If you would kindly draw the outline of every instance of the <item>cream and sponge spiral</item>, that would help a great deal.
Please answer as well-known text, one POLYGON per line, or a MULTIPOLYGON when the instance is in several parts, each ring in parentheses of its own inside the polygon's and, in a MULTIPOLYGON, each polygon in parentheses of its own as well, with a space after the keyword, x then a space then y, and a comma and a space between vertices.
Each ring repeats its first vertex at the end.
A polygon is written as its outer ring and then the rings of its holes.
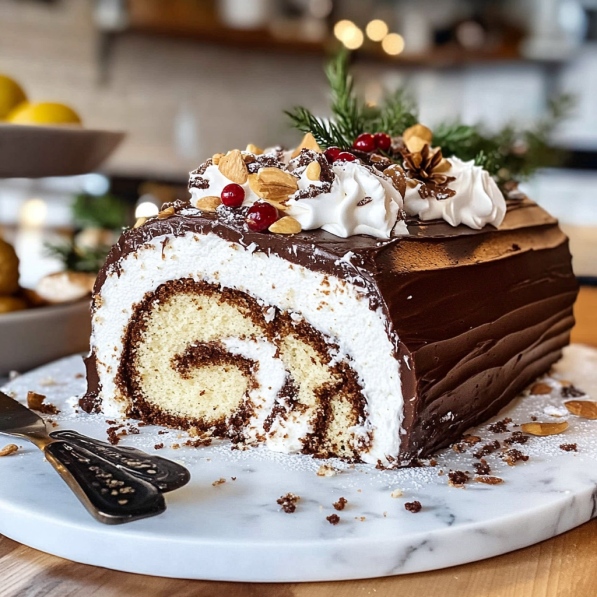
POLYGON ((126 414, 151 422, 187 429, 193 427, 217 436, 248 444, 263 442, 272 450, 354 458, 367 451, 375 461, 387 453, 397 453, 401 410, 399 369, 381 309, 372 309, 364 290, 341 278, 315 271, 211 233, 188 232, 181 235, 158 235, 120 260, 95 297, 92 345, 101 387, 99 394, 103 413, 110 416, 126 414))

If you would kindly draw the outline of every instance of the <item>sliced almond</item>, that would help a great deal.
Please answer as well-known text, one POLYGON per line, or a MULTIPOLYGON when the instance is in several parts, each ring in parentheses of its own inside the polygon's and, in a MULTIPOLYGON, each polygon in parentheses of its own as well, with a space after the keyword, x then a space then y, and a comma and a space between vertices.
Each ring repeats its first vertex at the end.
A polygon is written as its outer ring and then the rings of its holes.
POLYGON ((537 436, 548 436, 562 433, 569 427, 568 422, 564 421, 559 423, 545 423, 535 422, 523 424, 521 426, 521 430, 525 433, 537 436))
POLYGON ((221 159, 222 157, 223 159, 224 155, 223 153, 217 153, 212 156, 212 164, 214 165, 218 165, 221 159))
POLYGON ((294 158, 298 156, 303 148, 309 149, 317 152, 322 154, 322 150, 311 133, 306 133, 301 142, 293 152, 290 158, 294 158))
POLYGON ((258 175, 259 174, 255 173, 253 174, 249 174, 248 179, 249 185, 251 189, 255 194, 259 195, 260 183, 259 185, 258 179, 258 175))
POLYGON ((211 213, 215 212, 217 207, 221 204, 221 198, 216 196, 208 196, 200 198, 196 201, 196 207, 202 211, 211 213))
POLYGON ((569 412, 575 415, 585 418, 594 420, 597 419, 597 403, 592 401, 573 400, 563 403, 569 412))
POLYGON ((297 220, 290 216, 284 216, 269 227, 269 231, 273 233, 284 234, 295 234, 301 232, 302 229, 300 224, 297 220))
POLYGON ((552 393, 552 387, 547 384, 542 382, 538 382, 532 386, 530 391, 532 395, 546 395, 552 393))
POLYGON ((404 142, 410 152, 414 154, 420 154, 425 145, 429 145, 428 141, 427 141, 419 137, 411 137, 408 142, 404 142))
POLYGON ((249 143, 246 148, 246 151, 252 153, 256 155, 261 155, 265 152, 264 151, 255 145, 251 143, 249 143))
POLYGON ((275 207, 278 211, 282 211, 283 212, 288 211, 289 207, 286 203, 278 201, 263 198, 262 200, 265 202, 270 204, 275 207))
POLYGON ((414 137, 419 138, 427 143, 431 143, 433 137, 433 133, 429 128, 419 123, 408 128, 404 131, 402 136, 405 143, 414 137))
POLYGON ((278 168, 271 167, 261 168, 257 174, 256 178, 250 183, 251 188, 261 197, 265 199, 280 202, 285 200, 298 189, 298 184, 297 180, 293 175, 278 168))
POLYGON ((158 213, 158 218, 161 219, 166 219, 174 215, 175 211, 174 207, 170 207, 164 210, 163 210, 158 213))
POLYGON ((320 164, 316 161, 312 161, 307 167, 305 172, 308 179, 314 181, 319 180, 321 172, 321 168, 320 164))
POLYGON ((573 383, 567 380, 559 380, 559 382, 562 386, 566 387, 567 386, 571 386, 572 384, 573 383))
POLYGON ((247 182, 248 176, 248 172, 247 167, 239 150, 235 149, 220 159, 218 166, 219 171, 227 178, 233 182, 241 185, 247 182))
POLYGON ((137 218, 135 223, 133 227, 133 229, 136 229, 142 226, 147 222, 148 218, 146 217, 141 217, 137 218))
POLYGON ((492 476, 478 476, 474 478, 474 481, 490 485, 495 485, 503 483, 503 481, 501 478, 492 476))
POLYGON ((0 451, 0 457, 3 457, 8 456, 18 451, 18 446, 14 444, 8 444, 1 450, 0 451))

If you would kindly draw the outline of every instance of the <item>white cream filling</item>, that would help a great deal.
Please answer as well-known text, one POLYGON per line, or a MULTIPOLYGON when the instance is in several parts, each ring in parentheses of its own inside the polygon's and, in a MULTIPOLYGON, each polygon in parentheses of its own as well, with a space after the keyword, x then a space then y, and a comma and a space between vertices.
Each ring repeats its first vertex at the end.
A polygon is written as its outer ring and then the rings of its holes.
MULTIPOLYGON (((120 416, 125 407, 116 384, 116 377, 122 354, 122 339, 132 315, 134 305, 142 301, 146 293, 173 279, 191 278, 246 292, 263 303, 287 311, 298 313, 316 329, 338 345, 340 355, 348 359, 357 376, 367 402, 367 420, 364 428, 373 430, 373 442, 368 452, 361 455, 364 461, 373 463, 398 454, 403 413, 403 402, 399 366, 386 330, 386 319, 382 309, 372 310, 368 300, 361 290, 349 282, 290 263, 282 258, 226 241, 212 233, 205 235, 189 233, 179 237, 163 236, 157 237, 136 252, 128 255, 119 263, 120 277, 115 270, 109 273, 101 291, 101 299, 93 318, 92 347, 96 352, 103 412, 109 416, 120 416), (165 238, 169 242, 162 248, 165 238)), ((270 447, 288 452, 297 450, 295 439, 278 437, 270 447)), ((280 370, 263 357, 264 379, 268 374, 279 380, 280 370)), ((263 354, 267 349, 236 345, 240 354, 263 354)), ((273 392, 263 398, 269 405, 273 398, 273 392)))

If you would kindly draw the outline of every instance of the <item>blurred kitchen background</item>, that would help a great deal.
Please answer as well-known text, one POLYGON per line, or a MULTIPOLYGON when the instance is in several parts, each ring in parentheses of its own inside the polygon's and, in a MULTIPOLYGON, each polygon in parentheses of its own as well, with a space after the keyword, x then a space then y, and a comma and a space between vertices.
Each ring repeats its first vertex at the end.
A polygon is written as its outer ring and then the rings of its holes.
POLYGON ((21 285, 33 287, 39 278, 62 267, 68 250, 49 257, 45 244, 66 246, 76 234, 77 242, 90 250, 113 242, 109 231, 133 223, 135 216, 156 213, 161 202, 185 196, 188 173, 213 153, 253 143, 259 146, 295 145, 301 136, 290 127, 282 111, 303 104, 322 116, 328 115, 328 90, 322 68, 327 56, 343 45, 354 51, 354 70, 360 92, 372 104, 387 90, 406 87, 420 105, 420 120, 431 128, 440 121, 455 119, 496 129, 509 122, 526 126, 545 115, 549 98, 563 92, 573 93, 576 103, 570 118, 556 130, 553 144, 567 152, 561 167, 542 171, 522 188, 559 218, 572 239, 576 273, 590 283, 597 279, 597 0, 0 0, 0 72, 17 79, 34 101, 50 99, 70 105, 80 114, 85 127, 127 131, 127 138, 99 172, 75 177, 0 180, 0 226, 7 239, 14 241, 21 260, 21 285))

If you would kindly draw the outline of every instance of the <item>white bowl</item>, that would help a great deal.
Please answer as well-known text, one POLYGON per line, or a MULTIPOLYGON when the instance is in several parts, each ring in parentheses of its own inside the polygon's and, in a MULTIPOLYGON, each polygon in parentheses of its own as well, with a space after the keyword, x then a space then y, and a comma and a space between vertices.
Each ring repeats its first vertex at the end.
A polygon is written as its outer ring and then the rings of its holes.
POLYGON ((88 351, 91 326, 89 299, 71 303, 37 308, 0 315, 0 376, 4 376, 13 370, 23 372, 43 364, 74 353, 88 351))

